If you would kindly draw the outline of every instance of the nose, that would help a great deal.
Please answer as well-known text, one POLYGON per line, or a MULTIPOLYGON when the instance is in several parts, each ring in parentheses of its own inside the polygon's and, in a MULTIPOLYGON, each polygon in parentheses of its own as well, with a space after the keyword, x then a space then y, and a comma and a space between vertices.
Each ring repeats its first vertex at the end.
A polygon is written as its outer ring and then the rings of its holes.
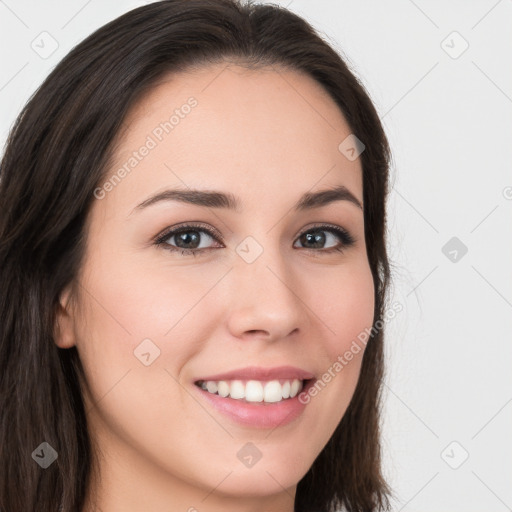
POLYGON ((238 257, 230 274, 229 291, 230 302, 228 324, 229 329, 232 335, 240 339, 256 337, 269 341, 283 339, 302 328, 307 316, 307 308, 301 295, 300 280, 277 252, 265 251, 256 261, 249 263, 238 257))

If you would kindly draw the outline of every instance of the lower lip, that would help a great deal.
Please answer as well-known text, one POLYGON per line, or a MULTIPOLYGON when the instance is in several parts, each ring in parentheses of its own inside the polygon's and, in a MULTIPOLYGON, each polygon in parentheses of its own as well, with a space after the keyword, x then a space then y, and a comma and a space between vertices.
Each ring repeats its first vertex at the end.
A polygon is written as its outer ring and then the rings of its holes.
POLYGON ((217 394, 212 394, 205 390, 194 384, 194 386, 204 399, 208 402, 216 409, 237 423, 246 426, 258 428, 274 428, 286 425, 298 418, 304 411, 307 404, 304 404, 299 401, 299 395, 309 389, 314 383, 314 378, 305 383, 303 388, 295 397, 273 403, 259 402, 250 403, 242 400, 223 397, 217 394))

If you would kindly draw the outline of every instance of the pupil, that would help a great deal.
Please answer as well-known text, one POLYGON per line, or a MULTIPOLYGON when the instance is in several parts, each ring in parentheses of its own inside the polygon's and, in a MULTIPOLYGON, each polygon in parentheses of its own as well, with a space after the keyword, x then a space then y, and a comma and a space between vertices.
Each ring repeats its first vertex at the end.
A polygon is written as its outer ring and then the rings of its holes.
POLYGON ((183 232, 178 235, 176 243, 178 247, 187 248, 196 248, 199 244, 199 236, 197 231, 186 231, 188 232, 183 232), (193 247, 188 246, 191 242, 193 247), (183 247, 182 242, 186 245, 183 247), (190 234, 194 234, 191 237, 190 234))

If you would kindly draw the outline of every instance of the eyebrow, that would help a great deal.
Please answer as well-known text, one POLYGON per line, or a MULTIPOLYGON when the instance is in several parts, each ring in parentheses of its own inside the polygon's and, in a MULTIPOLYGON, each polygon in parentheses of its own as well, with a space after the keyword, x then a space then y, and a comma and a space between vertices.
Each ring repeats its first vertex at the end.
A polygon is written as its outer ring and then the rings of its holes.
MULTIPOLYGON (((185 190, 170 189, 158 193, 148 198, 134 208, 130 214, 144 209, 161 201, 177 201, 212 208, 221 208, 230 209, 239 212, 242 210, 240 200, 232 194, 219 191, 189 189, 185 190)), ((302 211, 322 207, 337 201, 347 201, 355 205, 360 209, 363 210, 362 204, 349 189, 342 185, 332 188, 315 192, 307 192, 303 194, 293 207, 295 211, 302 211)))

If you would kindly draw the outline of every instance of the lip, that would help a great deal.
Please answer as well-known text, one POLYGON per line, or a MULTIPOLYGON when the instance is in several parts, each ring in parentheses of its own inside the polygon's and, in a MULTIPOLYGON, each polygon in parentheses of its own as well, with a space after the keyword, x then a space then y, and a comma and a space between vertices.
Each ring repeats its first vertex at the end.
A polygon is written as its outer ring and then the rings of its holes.
POLYGON ((304 387, 295 397, 286 399, 279 402, 272 403, 260 402, 248 402, 241 400, 210 393, 195 384, 192 386, 197 394, 217 411, 221 413, 230 420, 241 426, 262 429, 274 429, 278 427, 287 425, 301 416, 309 402, 303 403, 299 400, 299 396, 303 393, 308 391, 315 383, 317 379, 313 378, 304 382, 304 387))
POLYGON ((268 368, 253 366, 237 369, 224 373, 202 377, 194 380, 194 383, 201 381, 242 380, 254 380, 265 381, 282 379, 289 380, 297 379, 300 380, 307 380, 315 378, 313 374, 303 369, 291 366, 283 366, 268 368))

